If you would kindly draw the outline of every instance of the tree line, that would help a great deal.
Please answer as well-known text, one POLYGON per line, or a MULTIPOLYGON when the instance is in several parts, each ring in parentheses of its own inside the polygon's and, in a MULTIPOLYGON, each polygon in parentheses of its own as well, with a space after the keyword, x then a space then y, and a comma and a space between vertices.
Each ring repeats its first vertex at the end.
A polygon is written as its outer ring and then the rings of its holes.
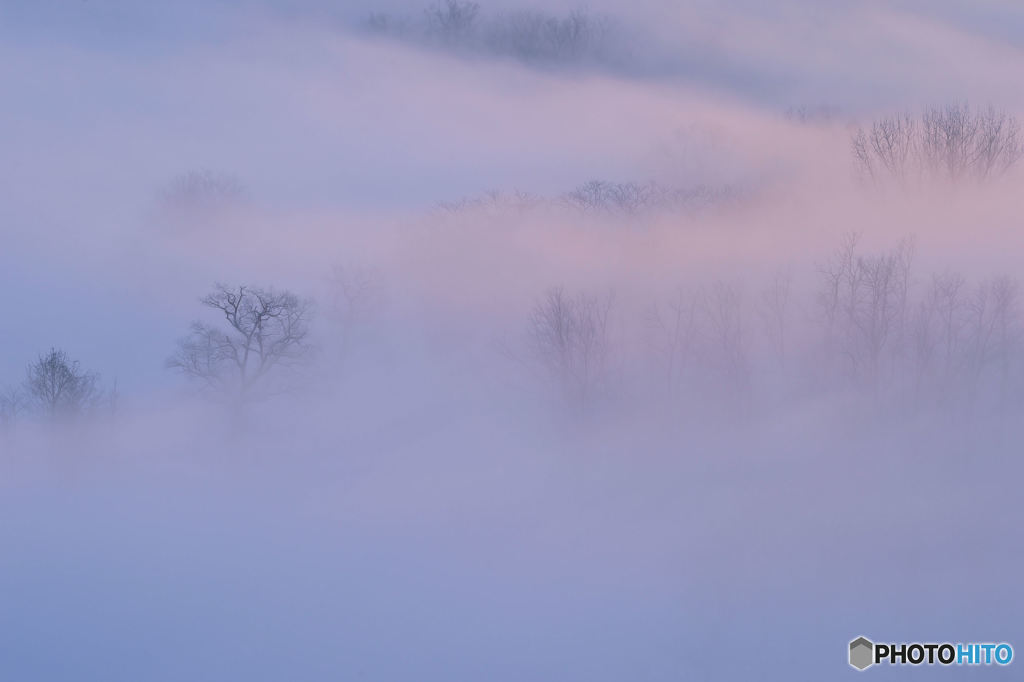
POLYGON ((1024 154, 1024 141, 1017 118, 992 106, 976 109, 963 102, 942 106, 930 106, 919 115, 904 113, 885 116, 874 121, 869 127, 858 129, 852 137, 852 149, 857 171, 863 179, 872 183, 894 182, 904 187, 939 181, 956 183, 968 180, 984 182, 1003 176, 1016 165, 1024 154))
MULTIPOLYGON (((505 353, 526 366, 568 404, 585 410, 620 391, 640 366, 656 377, 652 384, 672 399, 716 402, 738 412, 747 411, 757 398, 798 387, 805 394, 839 389, 862 393, 877 403, 898 399, 917 406, 1006 406, 1024 401, 1024 365, 1019 284, 1007 274, 972 282, 955 270, 920 275, 914 268, 915 243, 908 239, 881 253, 864 253, 859 236, 850 233, 818 269, 813 292, 795 292, 792 271, 780 271, 754 292, 726 279, 676 290, 637 315, 618 308, 612 292, 571 291, 559 285, 540 293, 523 324, 522 339, 505 353), (631 331, 643 340, 638 353, 627 342, 631 331)), ((313 300, 268 286, 216 284, 199 302, 212 316, 193 323, 164 364, 205 395, 237 406, 296 390, 316 349, 312 340, 313 300)), ((853 159, 862 176, 877 183, 990 181, 1009 173, 1024 155, 1024 142, 1016 118, 993 108, 976 109, 956 104, 926 109, 919 117, 906 114, 883 117, 852 135, 853 159)), ((8 428, 20 418, 65 423, 115 411, 119 392, 56 346, 28 363, 23 381, 0 392, 0 427, 8 428)), ((632 215, 647 210, 728 201, 737 195, 731 190, 669 188, 658 184, 591 181, 554 199, 496 193, 440 207, 450 213, 487 206, 558 205, 581 211, 632 215)), ((382 298, 380 275, 371 269, 338 267, 331 273, 327 315, 339 329, 339 358, 349 355, 354 331, 371 319, 382 298)), ((208 206, 245 194, 232 177, 203 171, 180 177, 166 194, 173 204, 208 206)), ((445 32, 471 31, 479 8, 452 0, 431 9, 427 17, 445 32)))
MULTIPOLYGON (((816 270, 811 291, 796 291, 791 270, 781 270, 754 289, 722 279, 677 290, 641 310, 619 309, 614 292, 573 291, 558 285, 538 294, 515 341, 504 351, 572 410, 587 411, 645 386, 661 402, 708 407, 735 415, 749 414, 755 405, 784 404, 789 397, 837 394, 858 395, 879 406, 970 411, 1024 405, 1024 318, 1018 281, 1006 274, 973 281, 952 270, 923 274, 915 271, 915 241, 907 239, 882 252, 866 252, 858 235, 850 232, 816 270)), ((236 408, 301 389, 316 351, 311 327, 316 308, 312 299, 269 287, 216 285, 199 302, 211 315, 193 323, 165 362, 205 396, 236 408)), ((56 423, 90 418, 116 407, 117 388, 103 388, 98 374, 86 370, 61 350, 53 347, 28 365, 23 383, 0 394, 0 417, 7 428, 21 415, 56 423)), ((326 310, 338 329, 336 351, 342 359, 350 353, 353 335, 372 319, 382 300, 380 276, 371 269, 338 267, 332 272, 326 310)))
POLYGON ((589 60, 599 61, 612 58, 614 23, 606 16, 581 9, 558 15, 535 9, 519 9, 500 11, 489 15, 482 11, 479 3, 466 0, 438 0, 416 15, 395 15, 383 12, 370 12, 363 27, 372 34, 417 43, 425 46, 515 59, 526 63, 555 65, 580 63, 589 60))
POLYGON ((802 396, 859 396, 865 405, 898 409, 951 409, 962 415, 988 409, 999 410, 1024 405, 1024 317, 1018 280, 1006 274, 970 282, 963 274, 950 270, 920 275, 914 268, 915 242, 909 238, 882 252, 865 252, 858 234, 850 232, 816 270, 810 291, 796 291, 791 270, 783 269, 755 288, 720 279, 674 291, 641 311, 615 309, 614 295, 552 288, 536 300, 527 322, 523 352, 514 358, 531 366, 576 410, 610 399, 628 388, 646 385, 660 401, 707 408, 735 416, 749 414, 756 404, 771 407, 802 396))
POLYGON ((541 196, 519 191, 509 194, 494 190, 478 195, 438 203, 437 208, 446 213, 457 213, 482 209, 515 210, 521 213, 541 209, 565 209, 584 214, 618 216, 634 216, 659 212, 696 213, 712 208, 734 206, 747 196, 744 190, 731 185, 713 186, 700 184, 691 186, 671 186, 653 181, 640 182, 630 181, 623 182, 593 179, 560 194, 552 196, 541 196))

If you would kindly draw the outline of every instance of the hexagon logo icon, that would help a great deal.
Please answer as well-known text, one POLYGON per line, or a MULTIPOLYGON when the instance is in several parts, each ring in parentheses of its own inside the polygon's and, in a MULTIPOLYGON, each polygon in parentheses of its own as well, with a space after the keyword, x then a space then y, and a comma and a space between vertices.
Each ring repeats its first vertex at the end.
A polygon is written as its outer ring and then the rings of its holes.
POLYGON ((850 642, 849 647, 849 664, 858 670, 862 671, 872 665, 874 657, 873 652, 874 646, 871 641, 862 636, 850 642))

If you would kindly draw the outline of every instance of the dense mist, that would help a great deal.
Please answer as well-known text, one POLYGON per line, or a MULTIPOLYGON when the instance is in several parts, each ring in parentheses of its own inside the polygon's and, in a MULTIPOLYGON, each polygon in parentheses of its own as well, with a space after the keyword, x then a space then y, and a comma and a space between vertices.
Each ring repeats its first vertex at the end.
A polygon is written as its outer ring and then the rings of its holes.
MULTIPOLYGON (((1024 643, 1020 479, 1024 423, 1024 144, 1023 119, 1024 9, 1009 0, 862 2, 533 2, 257 0, 161 3, 113 0, 0 1, 0 305, 0 680, 555 680, 837 680, 860 674, 846 663, 849 641, 1024 643)), ((879 666, 865 676, 1014 679, 1013 665, 913 669, 879 666)))

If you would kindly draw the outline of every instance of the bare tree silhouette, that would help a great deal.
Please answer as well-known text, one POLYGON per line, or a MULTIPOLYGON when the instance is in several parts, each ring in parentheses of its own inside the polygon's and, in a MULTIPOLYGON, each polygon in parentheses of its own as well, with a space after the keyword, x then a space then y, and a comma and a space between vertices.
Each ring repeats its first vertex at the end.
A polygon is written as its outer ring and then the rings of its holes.
POLYGON ((529 316, 528 331, 531 356, 544 370, 549 379, 556 383, 568 401, 579 408, 586 408, 596 393, 607 386, 611 369, 612 351, 609 324, 612 296, 602 298, 582 293, 570 297, 561 287, 551 289, 535 304, 529 316))
POLYGON ((78 362, 70 359, 64 350, 53 348, 48 352, 43 354, 28 367, 23 394, 29 407, 45 418, 52 420, 78 417, 96 408, 102 402, 103 394, 98 385, 98 374, 82 370, 78 362))
POLYGON ((221 320, 218 326, 194 321, 190 334, 179 341, 177 352, 167 360, 167 366, 198 382, 204 389, 240 404, 258 395, 282 390, 286 384, 272 382, 272 377, 286 375, 308 356, 312 348, 308 342, 312 303, 289 292, 247 286, 229 287, 218 283, 211 293, 201 300, 203 305, 219 313, 221 320))

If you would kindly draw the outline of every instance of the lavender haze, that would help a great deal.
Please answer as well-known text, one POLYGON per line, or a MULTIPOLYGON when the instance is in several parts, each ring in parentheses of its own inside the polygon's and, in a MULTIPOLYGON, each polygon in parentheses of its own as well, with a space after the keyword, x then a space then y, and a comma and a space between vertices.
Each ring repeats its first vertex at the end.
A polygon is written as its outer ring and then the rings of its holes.
MULTIPOLYGON (((1024 407, 1024 181, 1023 6, 1010 0, 861 2, 793 0, 534 2, 256 0, 162 3, 121 0, 0 0, 0 304, 0 680, 539 680, 834 680, 858 675, 845 660, 849 640, 1024 643, 1020 482, 1024 407)), ((940 677, 1014 679, 1014 666, 931 671, 940 677)), ((925 672, 880 668, 865 674, 893 680, 925 672)))

